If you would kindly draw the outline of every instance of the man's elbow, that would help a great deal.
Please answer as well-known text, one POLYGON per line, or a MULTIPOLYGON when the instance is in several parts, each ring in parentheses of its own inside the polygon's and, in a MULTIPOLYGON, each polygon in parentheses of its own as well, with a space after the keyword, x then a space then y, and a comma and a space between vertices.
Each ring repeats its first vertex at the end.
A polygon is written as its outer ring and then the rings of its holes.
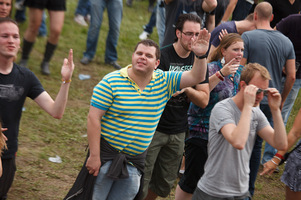
POLYGON ((61 119, 63 117, 63 113, 58 113, 60 114, 52 114, 51 116, 56 119, 61 119))
POLYGON ((275 148, 279 151, 287 151, 288 149, 288 144, 289 143, 285 142, 283 143, 279 145, 278 144, 278 148, 275 148))
POLYGON ((205 10, 203 11, 210 12, 216 8, 217 6, 217 0, 206 0, 206 4, 207 4, 203 9, 205 10))

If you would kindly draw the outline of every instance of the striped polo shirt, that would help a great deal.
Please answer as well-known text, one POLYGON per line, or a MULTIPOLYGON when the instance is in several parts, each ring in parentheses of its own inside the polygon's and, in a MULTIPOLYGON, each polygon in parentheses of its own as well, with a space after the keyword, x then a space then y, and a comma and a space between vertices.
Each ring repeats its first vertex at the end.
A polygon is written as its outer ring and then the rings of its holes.
POLYGON ((95 107, 106 111, 106 112, 101 121, 101 136, 112 146, 119 151, 132 155, 142 154, 148 147, 151 141, 162 113, 167 102, 175 92, 179 90, 182 72, 164 72, 161 70, 154 71, 152 79, 142 92, 137 84, 129 78, 127 71, 131 66, 130 65, 120 70, 110 73, 103 78, 94 88, 91 100, 91 105, 95 107))

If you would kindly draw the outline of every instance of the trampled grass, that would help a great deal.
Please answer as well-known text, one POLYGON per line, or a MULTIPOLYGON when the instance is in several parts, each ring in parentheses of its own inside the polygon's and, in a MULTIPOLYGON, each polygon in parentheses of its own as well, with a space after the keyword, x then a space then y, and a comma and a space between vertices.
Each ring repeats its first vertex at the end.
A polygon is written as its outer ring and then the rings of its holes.
MULTIPOLYGON (((67 8, 64 27, 61 35, 59 44, 51 63, 51 76, 47 77, 40 74, 40 63, 43 57, 44 47, 46 42, 46 38, 38 38, 30 56, 29 67, 38 77, 41 81, 44 87, 54 99, 59 89, 61 80, 60 71, 63 62, 63 58, 67 57, 69 48, 72 48, 74 52, 75 69, 72 80, 67 107, 64 116, 61 120, 54 119, 43 111, 31 100, 27 99, 25 105, 26 110, 23 113, 20 129, 19 140, 19 150, 17 156, 17 171, 13 185, 9 193, 8 199, 11 200, 52 200, 63 199, 71 187, 84 161, 86 153, 87 138, 83 137, 86 133, 86 120, 89 108, 89 103, 93 88, 101 79, 104 75, 114 70, 112 67, 104 64, 105 39, 108 31, 108 26, 107 13, 104 14, 104 19, 100 33, 96 56, 91 64, 84 66, 79 62, 85 49, 88 28, 77 25, 73 20, 75 8, 77 4, 77 0, 69 0, 67 3, 67 8), (62 163, 53 163, 47 160, 50 157, 55 157, 57 154, 61 157, 62 163), (79 80, 78 76, 80 73, 92 75, 90 80, 79 80)), ((118 45, 118 60, 120 65, 125 66, 131 62, 131 56, 135 46, 139 39, 138 37, 142 30, 142 26, 148 22, 150 15, 147 11, 148 1, 139 1, 133 2, 133 7, 129 8, 124 4, 123 17, 118 45)), ((263 200, 267 199, 280 200, 284 200, 284 191, 283 186, 279 180, 280 175, 274 175, 270 177, 260 177, 257 182, 257 187, 256 194, 254 199, 263 200)), ((298 99, 293 112, 289 124, 290 128, 291 122, 300 106, 300 100, 298 99)), ((27 23, 20 24, 20 31, 22 36, 26 28, 27 23)), ((158 42, 158 37, 155 29, 150 38, 158 42)), ((164 199, 174 199, 174 190, 170 196, 164 199)))

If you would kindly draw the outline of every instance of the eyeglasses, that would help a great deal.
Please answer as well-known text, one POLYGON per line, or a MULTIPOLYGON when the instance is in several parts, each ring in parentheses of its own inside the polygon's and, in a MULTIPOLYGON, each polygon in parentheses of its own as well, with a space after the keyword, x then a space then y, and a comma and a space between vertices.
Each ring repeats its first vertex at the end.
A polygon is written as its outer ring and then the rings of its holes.
POLYGON ((261 89, 259 88, 256 93, 256 95, 260 94, 262 91, 265 97, 266 96, 268 95, 268 89, 261 89))
POLYGON ((187 32, 182 32, 185 36, 190 37, 190 38, 194 36, 198 37, 199 35, 199 33, 187 32))

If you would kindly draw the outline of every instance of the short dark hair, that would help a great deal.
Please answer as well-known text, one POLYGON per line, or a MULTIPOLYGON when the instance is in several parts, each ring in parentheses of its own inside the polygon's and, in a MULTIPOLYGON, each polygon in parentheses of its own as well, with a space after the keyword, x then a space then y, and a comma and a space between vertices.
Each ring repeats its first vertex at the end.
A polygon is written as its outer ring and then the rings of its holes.
POLYGON ((152 47, 152 46, 156 48, 156 50, 155 55, 157 60, 160 59, 160 49, 157 43, 150 39, 144 39, 146 40, 142 40, 138 42, 134 50, 135 51, 136 51, 139 45, 142 44, 146 46, 148 46, 152 47))
MULTIPOLYGON (((190 14, 183 14, 179 16, 175 26, 175 34, 177 30, 181 31, 182 33, 184 24, 186 21, 196 22, 194 23, 199 23, 201 25, 202 20, 201 19, 198 15, 189 13, 190 14)), ((175 41, 175 43, 178 39, 176 36, 175 41)))
POLYGON ((18 25, 18 23, 14 20, 8 17, 0 17, 0 24, 3 23, 9 22, 15 24, 17 27, 18 25))

